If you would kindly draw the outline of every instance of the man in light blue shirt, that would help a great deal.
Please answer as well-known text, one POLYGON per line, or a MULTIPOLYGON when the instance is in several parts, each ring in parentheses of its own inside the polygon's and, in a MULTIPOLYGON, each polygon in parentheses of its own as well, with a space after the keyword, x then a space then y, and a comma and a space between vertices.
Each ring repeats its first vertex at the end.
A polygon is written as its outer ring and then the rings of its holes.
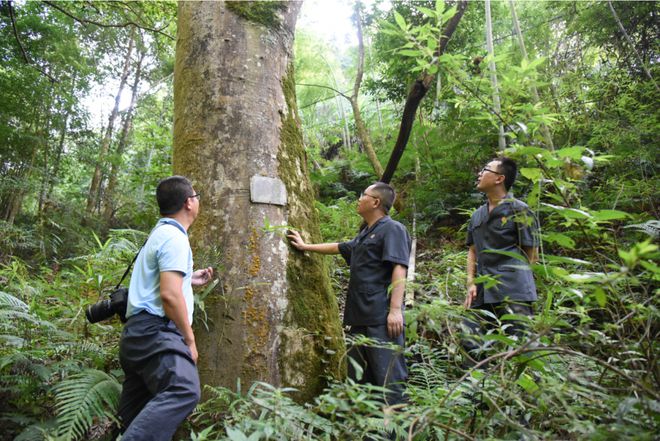
POLYGON ((120 340, 120 362, 125 375, 118 411, 124 433, 122 441, 170 440, 181 422, 190 414, 200 399, 200 384, 196 364, 198 355, 192 328, 193 304, 192 286, 202 286, 212 279, 213 271, 210 267, 193 272, 193 261, 187 231, 198 215, 200 194, 195 192, 190 181, 183 176, 173 176, 162 180, 158 185, 156 195, 162 217, 158 222, 138 255, 130 282, 127 309, 127 321, 120 340))

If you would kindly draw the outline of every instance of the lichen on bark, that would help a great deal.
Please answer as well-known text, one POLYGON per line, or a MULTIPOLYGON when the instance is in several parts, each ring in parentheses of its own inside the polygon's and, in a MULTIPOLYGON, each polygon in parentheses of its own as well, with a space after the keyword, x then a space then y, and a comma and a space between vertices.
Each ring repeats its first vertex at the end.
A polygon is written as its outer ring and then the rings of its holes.
POLYGON ((227 1, 227 8, 236 14, 251 22, 257 23, 269 28, 276 28, 281 26, 281 17, 277 14, 286 7, 283 2, 273 1, 227 1))

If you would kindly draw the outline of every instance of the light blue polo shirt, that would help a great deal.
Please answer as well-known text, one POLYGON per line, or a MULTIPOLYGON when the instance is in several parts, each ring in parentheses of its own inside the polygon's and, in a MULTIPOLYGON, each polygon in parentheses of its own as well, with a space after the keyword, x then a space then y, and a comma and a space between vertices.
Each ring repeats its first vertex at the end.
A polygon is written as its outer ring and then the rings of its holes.
POLYGON ((175 271, 184 275, 182 290, 187 308, 189 323, 192 324, 194 301, 191 280, 193 264, 192 253, 187 234, 183 226, 175 220, 170 218, 161 218, 151 233, 146 243, 140 252, 135 263, 130 282, 126 318, 130 317, 144 311, 154 315, 164 317, 165 315, 160 294, 160 272, 175 271))

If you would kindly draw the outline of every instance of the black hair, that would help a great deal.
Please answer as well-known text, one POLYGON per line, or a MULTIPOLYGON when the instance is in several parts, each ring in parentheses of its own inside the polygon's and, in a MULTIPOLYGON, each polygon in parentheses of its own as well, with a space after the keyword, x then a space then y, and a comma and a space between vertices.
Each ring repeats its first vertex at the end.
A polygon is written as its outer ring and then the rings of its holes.
POLYGON ((396 198, 396 193, 394 189, 388 184, 380 181, 373 184, 373 191, 377 193, 379 198, 381 202, 381 206, 386 214, 388 214, 396 198))
POLYGON ((158 184, 156 192, 156 196, 161 215, 171 215, 177 213, 183 206, 186 200, 193 195, 193 189, 191 181, 187 178, 182 176, 172 176, 167 178, 162 179, 158 184))
POLYGON ((505 177, 504 184, 506 190, 508 191, 513 185, 516 179, 517 173, 517 165, 515 161, 507 157, 499 157, 494 160, 499 161, 498 171, 505 177))

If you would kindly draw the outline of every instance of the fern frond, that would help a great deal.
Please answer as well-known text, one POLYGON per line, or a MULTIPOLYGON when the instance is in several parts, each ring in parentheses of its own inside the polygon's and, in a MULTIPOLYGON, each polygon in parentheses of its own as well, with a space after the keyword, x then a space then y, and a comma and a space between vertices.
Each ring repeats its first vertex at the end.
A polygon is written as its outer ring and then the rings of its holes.
POLYGON ((35 423, 25 428, 18 436, 14 438, 14 441, 43 441, 47 440, 52 439, 49 434, 55 427, 54 423, 51 419, 51 421, 35 423))
POLYGON ((22 338, 14 335, 4 334, 0 334, 0 341, 4 345, 8 347, 10 346, 20 348, 18 347, 22 347, 25 343, 25 339, 22 338))
POLYGON ((29 309, 28 305, 21 300, 14 296, 8 293, 0 291, 0 308, 9 308, 13 310, 17 310, 27 312, 29 309))
POLYGON ((113 419, 118 405, 121 387, 118 381, 113 377, 102 371, 91 369, 87 369, 64 380, 55 387, 56 409, 58 424, 57 434, 65 439, 81 439, 93 424, 94 418, 113 419))
POLYGON ((656 238, 660 236, 660 220, 654 220, 650 220, 643 223, 637 224, 632 224, 624 226, 624 228, 631 228, 641 232, 643 232, 652 237, 656 238))

